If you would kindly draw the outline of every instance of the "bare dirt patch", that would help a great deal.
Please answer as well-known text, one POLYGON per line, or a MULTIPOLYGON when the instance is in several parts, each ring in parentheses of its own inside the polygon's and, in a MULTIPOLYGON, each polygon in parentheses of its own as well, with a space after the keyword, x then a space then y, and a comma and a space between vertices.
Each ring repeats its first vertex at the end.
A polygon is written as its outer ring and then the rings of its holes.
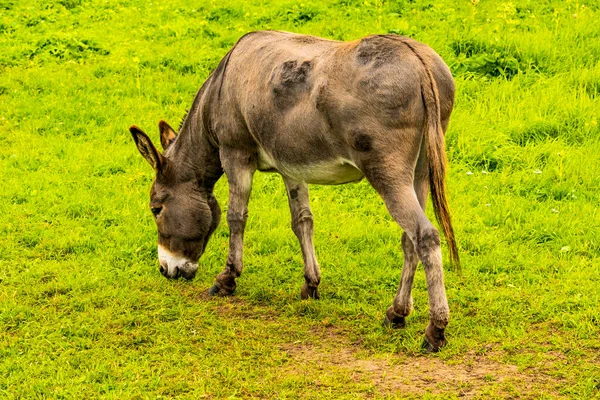
POLYGON ((315 341, 288 344, 281 346, 282 351, 289 355, 289 372, 301 374, 305 372, 318 376, 319 372, 325 374, 333 371, 348 377, 353 383, 361 383, 374 390, 366 392, 368 397, 385 397, 434 395, 470 398, 536 398, 544 394, 554 397, 561 397, 556 389, 557 382, 550 376, 543 374, 532 374, 519 371, 517 367, 494 360, 493 352, 483 355, 467 354, 458 359, 448 363, 432 355, 409 356, 401 354, 375 354, 367 352, 359 345, 350 342, 343 333, 329 329, 324 332, 315 333, 315 341))

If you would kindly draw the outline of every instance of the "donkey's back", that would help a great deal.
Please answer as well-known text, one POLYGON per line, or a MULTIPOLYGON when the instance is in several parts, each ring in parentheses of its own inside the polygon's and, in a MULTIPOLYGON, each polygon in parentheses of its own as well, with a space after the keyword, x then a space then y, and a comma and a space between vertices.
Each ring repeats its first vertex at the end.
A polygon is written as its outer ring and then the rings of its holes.
POLYGON ((302 181, 320 184, 342 183, 362 179, 365 154, 371 160, 374 154, 385 158, 386 148, 408 148, 409 158, 418 153, 425 121, 425 112, 421 98, 421 83, 425 64, 430 68, 438 87, 441 122, 446 124, 453 108, 454 86, 451 74, 441 58, 428 47, 411 39, 392 35, 372 36, 352 42, 341 42, 283 32, 265 31, 250 33, 241 39, 222 62, 209 89, 214 90, 219 101, 209 107, 220 128, 215 130, 220 146, 255 146, 260 170, 273 170, 302 181))

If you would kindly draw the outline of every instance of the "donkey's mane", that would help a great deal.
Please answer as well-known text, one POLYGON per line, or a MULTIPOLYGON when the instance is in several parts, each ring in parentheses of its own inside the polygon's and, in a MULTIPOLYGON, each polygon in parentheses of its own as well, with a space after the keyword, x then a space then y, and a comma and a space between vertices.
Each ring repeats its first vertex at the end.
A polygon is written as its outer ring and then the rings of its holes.
MULTIPOLYGON (((220 80, 219 84, 218 95, 219 100, 220 98, 225 75, 229 61, 230 56, 236 47, 243 38, 260 32, 249 32, 242 36, 234 45, 231 49, 224 57, 220 62, 216 68, 210 75, 204 84, 208 83, 209 80, 218 78, 220 80)), ((181 119, 179 124, 178 131, 180 131, 191 109, 187 109, 185 113, 181 119)), ((205 85, 203 85, 200 90, 200 95, 203 91, 205 85)), ((195 101, 192 107, 194 107, 195 101)))
POLYGON ((179 123, 178 132, 182 130, 181 129, 185 120, 188 115, 190 110, 188 110, 190 109, 186 110, 184 114, 181 118, 179 123))

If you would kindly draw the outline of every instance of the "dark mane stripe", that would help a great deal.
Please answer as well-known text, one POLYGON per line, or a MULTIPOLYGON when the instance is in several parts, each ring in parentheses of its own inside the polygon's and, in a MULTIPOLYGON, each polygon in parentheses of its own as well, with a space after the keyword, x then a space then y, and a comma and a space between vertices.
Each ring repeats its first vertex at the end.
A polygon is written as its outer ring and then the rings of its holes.
POLYGON ((188 115, 190 110, 188 109, 181 118, 179 123, 178 132, 182 130, 181 129, 184 123, 186 118, 188 115))

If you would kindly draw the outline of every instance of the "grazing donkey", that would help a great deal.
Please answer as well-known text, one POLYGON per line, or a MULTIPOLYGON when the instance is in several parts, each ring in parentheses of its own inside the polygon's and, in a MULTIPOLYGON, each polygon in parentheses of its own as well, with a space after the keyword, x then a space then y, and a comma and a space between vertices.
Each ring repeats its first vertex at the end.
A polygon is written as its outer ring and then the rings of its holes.
POLYGON ((386 312, 386 324, 401 328, 413 307, 411 291, 414 274, 419 258, 424 265, 429 293, 430 321, 425 334, 425 346, 430 351, 436 351, 447 342, 443 333, 450 317, 444 284, 439 234, 424 213, 427 194, 430 189, 436 217, 447 239, 451 258, 458 265, 459 261, 446 199, 444 136, 453 106, 455 88, 450 71, 441 58, 429 47, 409 38, 392 35, 378 35, 351 42, 341 42, 284 32, 262 31, 244 35, 226 55, 198 92, 178 134, 164 121, 159 122, 161 144, 165 151, 162 155, 144 132, 134 125, 130 129, 138 149, 155 170, 156 178, 152 186, 150 206, 158 227, 158 254, 162 275, 171 278, 193 278, 208 241, 220 222, 221 211, 213 192, 215 184, 224 172, 229 182, 228 226, 230 230, 229 251, 225 269, 218 275, 210 294, 231 295, 242 270, 243 239, 253 175, 256 170, 281 173, 285 184, 292 216, 292 228, 299 240, 303 256, 305 281, 301 291, 301 298, 319 298, 320 272, 313 245, 313 219, 309 205, 308 184, 339 184, 358 181, 365 177, 383 199, 391 215, 404 230, 402 245, 405 257, 400 286, 393 303, 386 312))

